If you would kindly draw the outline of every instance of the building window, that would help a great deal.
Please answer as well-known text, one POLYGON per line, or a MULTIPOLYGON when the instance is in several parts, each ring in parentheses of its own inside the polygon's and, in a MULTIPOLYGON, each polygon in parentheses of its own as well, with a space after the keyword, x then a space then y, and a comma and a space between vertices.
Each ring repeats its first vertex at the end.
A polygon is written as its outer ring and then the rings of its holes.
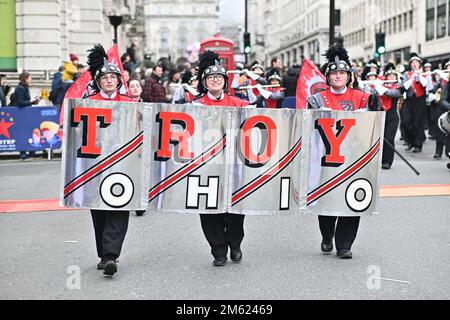
POLYGON ((437 38, 441 38, 445 36, 446 34, 446 23, 447 25, 446 18, 447 11, 446 4, 446 0, 438 0, 437 3, 437 38))
POLYGON ((161 34, 161 50, 163 50, 165 51, 169 49, 168 38, 168 36, 169 34, 167 30, 162 30, 160 36, 161 34))
POLYGON ((182 53, 186 52, 187 48, 187 33, 188 35, 187 29, 183 28, 179 30, 179 34, 178 49, 179 52, 182 53))
POLYGON ((341 11, 342 10, 338 9, 336 10, 335 11, 335 25, 337 26, 341 26, 341 11))
POLYGON ((427 0, 426 22, 426 40, 428 41, 434 39, 435 33, 435 0, 427 0))
POLYGON ((409 13, 410 19, 409 18, 410 25, 410 29, 413 29, 414 25, 414 20, 413 13, 412 9, 409 13))

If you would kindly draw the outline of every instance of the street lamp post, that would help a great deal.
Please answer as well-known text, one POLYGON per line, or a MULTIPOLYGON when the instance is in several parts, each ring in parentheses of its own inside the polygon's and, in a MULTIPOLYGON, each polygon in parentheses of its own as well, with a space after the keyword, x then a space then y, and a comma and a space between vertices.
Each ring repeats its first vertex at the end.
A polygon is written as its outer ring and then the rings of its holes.
MULTIPOLYGON (((248 32, 248 0, 245 0, 245 29, 244 34, 247 34, 248 32)), ((248 55, 249 54, 245 53, 245 63, 247 66, 248 62, 248 55)), ((244 52, 245 50, 245 42, 244 44, 244 52)))
POLYGON ((330 14, 329 37, 329 44, 330 46, 334 44, 335 40, 335 0, 330 0, 330 14))
POLYGON ((114 30, 114 36, 113 43, 115 44, 119 43, 116 41, 118 41, 117 30, 118 26, 122 23, 123 17, 121 16, 111 15, 113 16, 108 16, 110 23, 113 26, 114 30))

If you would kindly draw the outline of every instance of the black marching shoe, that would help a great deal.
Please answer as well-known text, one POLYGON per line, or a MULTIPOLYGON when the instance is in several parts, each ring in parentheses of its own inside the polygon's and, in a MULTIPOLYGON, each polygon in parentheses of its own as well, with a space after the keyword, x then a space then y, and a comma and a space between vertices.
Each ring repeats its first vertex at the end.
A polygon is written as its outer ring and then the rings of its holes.
POLYGON ((104 266, 104 270, 103 274, 106 276, 110 276, 112 277, 117 271, 117 264, 115 260, 110 260, 106 262, 104 266))
POLYGON ((412 152, 414 153, 418 153, 422 152, 422 148, 418 147, 415 147, 412 152))
POLYGON ((106 262, 107 262, 107 260, 101 259, 101 260, 97 265, 97 270, 104 270, 106 262))
POLYGON ((331 253, 329 252, 333 251, 333 244, 331 243, 323 243, 323 241, 320 245, 320 249, 321 249, 323 253, 331 253))
POLYGON ((321 247, 321 251, 324 253, 331 253, 333 250, 333 243, 331 242, 329 242, 322 240, 321 247))
POLYGON ((235 250, 231 250, 230 255, 230 259, 234 262, 241 262, 242 258, 242 251, 239 249, 235 250))
POLYGON ((408 145, 406 149, 405 147, 405 151, 409 151, 408 152, 412 150, 414 147, 412 145, 408 145))
POLYGON ((337 257, 339 257, 341 259, 352 259, 352 252, 350 250, 340 249, 342 250, 337 250, 337 257))
POLYGON ((438 153, 434 155, 433 158, 436 159, 441 159, 442 158, 442 154, 438 154, 438 153))
POLYGON ((382 169, 389 170, 391 167, 392 166, 388 163, 383 163, 382 165, 382 169))
POLYGON ((218 267, 220 267, 225 266, 225 265, 227 261, 227 257, 222 257, 218 258, 215 258, 213 262, 213 266, 218 267))

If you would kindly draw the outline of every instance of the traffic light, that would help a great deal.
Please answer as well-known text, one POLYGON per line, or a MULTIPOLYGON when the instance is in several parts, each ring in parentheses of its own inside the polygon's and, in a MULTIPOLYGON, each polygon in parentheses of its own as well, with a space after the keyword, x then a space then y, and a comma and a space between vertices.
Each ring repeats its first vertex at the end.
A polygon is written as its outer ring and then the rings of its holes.
POLYGON ((250 34, 249 32, 245 32, 244 35, 244 53, 246 54, 250 54, 251 52, 251 45, 250 34))
POLYGON ((379 55, 386 53, 385 38, 386 33, 383 33, 379 32, 381 33, 376 33, 376 54, 380 54, 379 55))

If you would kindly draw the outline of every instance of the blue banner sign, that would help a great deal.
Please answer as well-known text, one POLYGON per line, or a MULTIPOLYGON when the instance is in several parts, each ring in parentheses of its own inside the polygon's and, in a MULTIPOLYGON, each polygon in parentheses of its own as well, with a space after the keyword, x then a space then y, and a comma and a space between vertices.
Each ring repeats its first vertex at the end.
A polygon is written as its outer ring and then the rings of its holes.
POLYGON ((34 106, 32 107, 4 107, 0 108, 0 152, 29 151, 40 151, 46 149, 57 149, 61 148, 61 135, 59 123, 59 109, 52 106, 34 106))

